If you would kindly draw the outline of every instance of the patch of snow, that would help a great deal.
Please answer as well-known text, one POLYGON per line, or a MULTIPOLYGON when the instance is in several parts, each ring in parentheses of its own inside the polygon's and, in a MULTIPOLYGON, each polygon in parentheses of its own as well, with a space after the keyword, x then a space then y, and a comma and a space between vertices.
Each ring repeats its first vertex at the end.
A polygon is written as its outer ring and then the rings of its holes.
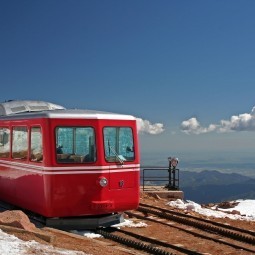
MULTIPOLYGON (((218 208, 218 210, 225 212, 233 212, 234 210, 240 212, 241 215, 244 216, 249 217, 253 220, 255 220, 255 200, 251 200, 247 199, 248 200, 238 199, 240 200, 230 201, 233 202, 237 202, 238 204, 233 208, 226 209, 218 208)), ((217 208, 213 207, 214 208, 216 209, 217 208)))
POLYGON ((176 199, 178 200, 168 202, 167 205, 187 211, 193 211, 205 216, 219 218, 228 218, 236 220, 250 220, 255 221, 255 200, 238 200, 235 202, 239 202, 239 203, 236 207, 228 209, 224 209, 213 207, 210 209, 206 208, 202 208, 201 205, 189 200, 185 201, 184 201, 180 199, 176 199), (232 214, 230 213, 234 210, 240 212, 241 215, 236 214, 232 214))
POLYGON ((118 228, 123 227, 137 228, 141 228, 149 226, 146 223, 142 222, 134 223, 134 222, 130 220, 124 219, 124 222, 111 226, 114 227, 118 228))
POLYGON ((103 237, 102 235, 94 233, 94 232, 87 230, 82 231, 72 230, 74 231, 69 231, 72 233, 87 237, 88 238, 99 238, 103 237))
MULTIPOLYGON (((136 228, 141 228, 149 226, 146 223, 142 222, 134 223, 134 222, 130 220, 124 219, 124 222, 110 226, 112 227, 119 228, 123 227, 136 228)), ((102 235, 94 233, 94 232, 86 230, 82 231, 73 230, 69 232, 76 234, 90 238, 99 238, 103 237, 102 235)))
POLYGON ((35 241, 23 241, 12 235, 10 235, 0 230, 0 254, 17 255, 17 254, 24 255, 30 254, 45 255, 86 255, 84 252, 67 250, 53 247, 52 245, 47 245, 41 244, 35 241))

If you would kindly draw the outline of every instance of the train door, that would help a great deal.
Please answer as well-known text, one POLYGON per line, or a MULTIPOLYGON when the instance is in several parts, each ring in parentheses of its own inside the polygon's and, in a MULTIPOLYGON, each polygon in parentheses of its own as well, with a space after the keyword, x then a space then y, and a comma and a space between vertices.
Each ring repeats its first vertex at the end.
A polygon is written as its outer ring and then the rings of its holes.
POLYGON ((109 163, 110 176, 109 183, 109 189, 120 189, 131 188, 136 185, 136 180, 135 182, 136 175, 134 172, 134 166, 135 154, 134 147, 135 149, 134 142, 134 137, 133 132, 131 127, 104 127, 103 131, 104 137, 104 147, 105 159, 107 163, 109 163))

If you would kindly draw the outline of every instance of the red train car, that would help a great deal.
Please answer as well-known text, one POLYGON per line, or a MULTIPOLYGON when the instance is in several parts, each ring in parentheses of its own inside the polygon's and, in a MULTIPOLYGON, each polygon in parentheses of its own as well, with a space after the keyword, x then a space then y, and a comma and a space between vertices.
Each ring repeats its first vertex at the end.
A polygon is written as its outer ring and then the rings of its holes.
POLYGON ((77 229, 92 228, 100 226, 106 226, 122 221, 120 212, 137 208, 139 201, 139 182, 140 164, 136 120, 133 116, 86 110, 69 110, 57 105, 40 101, 8 101, 0 105, 0 200, 33 212, 44 217, 47 225, 65 229, 77 229))

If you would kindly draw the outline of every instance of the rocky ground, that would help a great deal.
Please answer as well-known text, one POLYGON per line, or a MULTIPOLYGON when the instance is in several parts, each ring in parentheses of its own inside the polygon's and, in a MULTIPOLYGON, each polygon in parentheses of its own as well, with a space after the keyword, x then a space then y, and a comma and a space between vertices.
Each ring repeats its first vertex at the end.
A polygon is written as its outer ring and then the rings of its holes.
MULTIPOLYGON (((106 255, 110 254, 121 255, 126 255, 132 253, 132 252, 111 243, 103 238, 95 239, 80 237, 71 233, 67 235, 64 232, 48 228, 38 229, 29 220, 26 215, 19 211, 7 211, 0 213, 0 229, 8 234, 12 234, 24 241, 34 240, 40 243, 70 250, 81 251, 87 254, 102 254, 106 255)), ((143 233, 145 235, 154 235, 158 240, 164 239, 166 233, 163 231, 159 231, 158 227, 152 224, 148 224, 148 227, 139 229, 139 234, 143 233)), ((255 222, 234 220, 225 218, 223 219, 217 219, 218 222, 223 222, 231 225, 248 229, 254 229, 255 225, 255 222)), ((164 205, 169 201, 156 197, 152 197, 142 193, 141 196, 141 202, 145 203, 147 202, 159 206, 164 205)), ((190 247, 195 246, 195 241, 189 237, 190 247)), ((29 254, 41 254, 31 249, 30 249, 29 254)), ((224 203, 219 206, 225 207, 233 205, 230 204, 224 203)), ((194 212, 190 211, 186 212, 198 216, 203 217, 205 216, 198 215, 194 212)), ((172 232, 166 234, 175 236, 179 234, 172 232)), ((220 254, 224 254, 223 250, 220 254)))

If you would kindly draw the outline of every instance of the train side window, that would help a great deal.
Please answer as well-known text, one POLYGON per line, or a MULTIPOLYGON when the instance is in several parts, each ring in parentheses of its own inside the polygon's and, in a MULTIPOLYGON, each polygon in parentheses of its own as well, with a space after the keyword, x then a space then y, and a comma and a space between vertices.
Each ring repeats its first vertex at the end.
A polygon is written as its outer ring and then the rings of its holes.
POLYGON ((56 130, 56 145, 57 163, 90 163, 96 161, 96 155, 95 138, 94 129, 90 127, 58 127, 56 130))
POLYGON ((28 155, 28 131, 27 127, 13 127, 12 134, 12 158, 16 159, 20 159, 24 160, 27 159, 28 155))
POLYGON ((9 128, 0 128, 0 158, 8 158, 10 154, 10 132, 9 128))
POLYGON ((42 134, 41 127, 32 127, 31 130, 31 139, 30 150, 31 154, 30 156, 30 160, 34 162, 42 162, 43 158, 43 149, 42 138, 42 134))
POLYGON ((104 145, 105 155, 106 161, 111 162, 120 162, 122 163, 126 161, 133 161, 135 158, 133 136, 132 129, 128 127, 105 127, 103 133, 104 131, 104 145))

